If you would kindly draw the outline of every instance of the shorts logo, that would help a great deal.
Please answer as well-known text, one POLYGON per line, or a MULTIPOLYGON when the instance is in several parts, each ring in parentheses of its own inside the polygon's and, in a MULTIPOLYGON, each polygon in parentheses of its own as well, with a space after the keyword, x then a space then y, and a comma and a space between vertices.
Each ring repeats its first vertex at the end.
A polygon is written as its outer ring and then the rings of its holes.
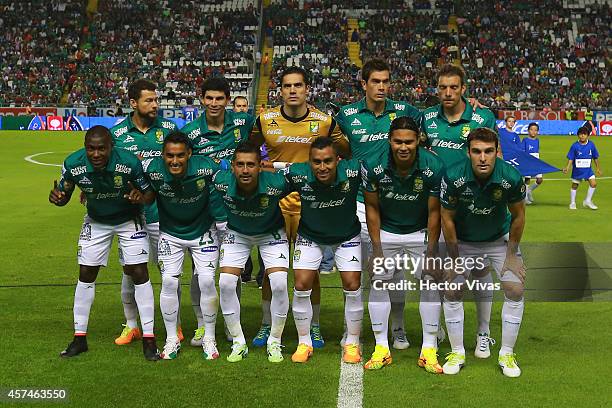
POLYGON ((146 250, 142 249, 140 255, 148 255, 148 252, 146 250))
POLYGON ((117 188, 121 188, 123 185, 123 177, 119 175, 114 177, 114 187, 117 188))
POLYGON ((91 224, 87 223, 84 223, 82 227, 79 238, 80 240, 89 241, 91 240, 91 224))
POLYGON ((413 188, 414 192, 422 192, 423 190, 423 179, 420 177, 416 177, 414 181, 414 186, 413 188))
POLYGON ((171 255, 171 249, 168 241, 167 240, 162 238, 159 242, 158 247, 158 255, 163 256, 167 256, 171 255))
POLYGON ((269 246, 272 246, 286 244, 289 242, 287 240, 279 239, 276 240, 267 242, 268 247, 269 246))
POLYGON ((157 129, 155 135, 157 143, 163 143, 164 138, 163 131, 161 129, 157 129))
POLYGON ((278 258, 279 259, 286 259, 286 256, 285 258, 284 254, 281 253, 278 258))
POLYGON ((144 238, 147 236, 147 232, 145 231, 140 231, 131 235, 130 239, 139 239, 144 238))
POLYGON ((357 242, 353 241, 351 242, 346 242, 341 244, 340 246, 343 248, 347 248, 360 246, 360 242, 357 242))
POLYGON ((225 235, 223 239, 223 244, 234 244, 235 242, 235 235, 229 233, 225 235))
POLYGON ((293 259, 295 263, 296 262, 299 261, 301 254, 301 250, 298 249, 294 251, 293 259))
POLYGON ((209 247, 205 247, 201 248, 200 252, 205 253, 210 253, 215 252, 219 249, 218 248, 217 246, 207 246, 209 247))
POLYGON ((348 261, 350 262, 359 262, 359 261, 354 255, 351 260, 348 261))

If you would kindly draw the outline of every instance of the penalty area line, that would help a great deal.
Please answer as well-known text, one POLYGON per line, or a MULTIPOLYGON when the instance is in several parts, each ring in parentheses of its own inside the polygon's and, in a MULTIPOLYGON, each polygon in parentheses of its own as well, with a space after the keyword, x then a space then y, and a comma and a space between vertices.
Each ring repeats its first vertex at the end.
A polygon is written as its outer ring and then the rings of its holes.
MULTIPOLYGON (((566 178, 548 178, 544 177, 543 180, 546 181, 564 181, 571 182, 571 178, 570 177, 566 178)), ((608 176, 604 177, 596 177, 596 180, 603 180, 612 179, 612 176, 608 176)), ((532 176, 531 178, 534 179, 536 178, 532 176)))
POLYGON ((31 163, 38 165, 46 166, 61 167, 63 166, 61 164, 45 163, 34 160, 34 158, 42 155, 56 153, 54 152, 41 152, 24 157, 24 160, 31 163))
POLYGON ((364 370, 361 363, 355 364, 348 364, 342 361, 342 356, 340 362, 340 374, 338 391, 337 406, 339 408, 362 408, 363 404, 363 374, 364 370))

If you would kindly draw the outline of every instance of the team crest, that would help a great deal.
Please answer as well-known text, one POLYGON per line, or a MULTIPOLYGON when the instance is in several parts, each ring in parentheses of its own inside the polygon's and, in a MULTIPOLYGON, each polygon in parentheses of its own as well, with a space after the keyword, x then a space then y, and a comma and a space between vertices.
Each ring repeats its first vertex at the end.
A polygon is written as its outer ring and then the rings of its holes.
POLYGON ((117 188, 121 188, 123 185, 123 177, 119 175, 118 175, 114 177, 114 187, 117 188))
POLYGON ((389 120, 392 122, 396 117, 397 116, 395 112, 391 112, 390 114, 389 112, 389 120))
POLYGON ((260 207, 265 208, 269 206, 269 197, 261 197, 260 200, 260 207))
POLYGON ((495 201, 500 201, 502 198, 502 190, 499 188, 495 188, 492 193, 492 199, 495 201))
POLYGON ((301 254, 301 250, 298 249, 294 251, 293 258, 294 262, 299 261, 301 254))
POLYGON ((161 129, 157 129, 155 134, 156 140, 159 143, 163 143, 164 138, 163 131, 161 129))
POLYGON ((234 128, 234 138, 236 142, 240 141, 241 138, 240 129, 236 128, 235 130, 234 128))
POLYGON ((420 177, 416 177, 414 181, 414 184, 413 188, 414 192, 422 192, 423 190, 423 179, 420 177))
POLYGON ((340 188, 342 192, 348 192, 350 189, 350 185, 349 181, 345 181, 341 183, 340 188))
POLYGON ((310 132, 314 134, 318 134, 319 133, 319 129, 320 127, 319 122, 310 122, 310 132))
POLYGON ((196 184, 198 191, 202 191, 204 188, 205 184, 205 180, 203 179, 198 179, 196 182, 196 184))
POLYGON ((461 138, 464 140, 466 140, 469 133, 470 133, 471 129, 469 125, 465 125, 462 127, 461 134, 461 138))

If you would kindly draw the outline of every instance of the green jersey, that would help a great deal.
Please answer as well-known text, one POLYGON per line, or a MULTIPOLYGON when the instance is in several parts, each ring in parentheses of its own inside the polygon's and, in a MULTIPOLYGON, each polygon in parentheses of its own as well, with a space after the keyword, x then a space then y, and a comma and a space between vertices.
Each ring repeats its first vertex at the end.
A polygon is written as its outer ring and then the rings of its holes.
POLYGON ((496 158, 493 172, 486 184, 482 186, 475 178, 470 160, 466 158, 463 162, 457 164, 451 168, 447 168, 446 173, 441 182, 441 203, 444 208, 457 211, 454 218, 457 237, 460 241, 475 242, 488 242, 496 240, 509 232, 511 217, 506 205, 525 200, 525 185, 519 172, 512 166, 500 158, 496 158))
POLYGON ((489 109, 484 109, 478 108, 474 110, 467 99, 462 97, 466 107, 460 119, 452 123, 448 121, 444 114, 443 109, 441 104, 436 105, 429 108, 424 111, 424 120, 422 124, 422 131, 427 134, 432 149, 443 161, 446 167, 449 168, 454 164, 461 161, 467 157, 467 137, 471 130, 478 128, 485 127, 497 132, 495 117, 489 109))
MULTIPOLYGON (((224 159, 231 160, 238 143, 243 140, 247 140, 252 129, 255 118, 247 113, 241 112, 234 112, 231 110, 226 110, 224 114, 224 125, 221 132, 209 129, 206 120, 206 116, 205 112, 195 120, 185 125, 181 131, 187 135, 191 141, 194 155, 202 155, 210 157, 214 159, 224 159)), ((211 192, 211 199, 212 203, 211 207, 213 216, 217 221, 223 221, 227 220, 227 214, 224 209, 223 201, 220 196, 214 189, 211 192)))
POLYGON ((406 177, 401 177, 396 171, 390 148, 382 157, 381 164, 374 166, 363 163, 362 172, 364 190, 368 192, 378 192, 381 224, 381 230, 397 234, 409 234, 426 228, 428 223, 428 205, 429 197, 439 197, 440 191, 440 184, 444 171, 444 167, 441 160, 434 154, 424 149, 419 146, 415 162, 406 177))
POLYGON ((187 240, 194 240, 201 236, 210 229, 213 221, 209 203, 210 191, 209 186, 212 181, 213 174, 219 169, 219 165, 213 160, 204 156, 192 156, 188 161, 186 173, 182 178, 175 178, 168 170, 163 158, 155 158, 149 163, 145 165, 145 173, 157 195, 157 201, 160 218, 160 230, 177 238, 187 240))
POLYGON ((299 192, 301 203, 301 215, 297 232, 302 236, 319 244, 330 245, 337 244, 349 240, 360 233, 361 226, 356 214, 356 196, 360 186, 360 161, 356 159, 340 160, 337 167, 336 179, 329 187, 319 182, 312 171, 309 163, 300 163, 292 164, 286 171, 286 178, 291 190, 299 192))
POLYGON ((242 140, 246 140, 251 132, 254 121, 254 117, 244 112, 234 112, 231 110, 226 110, 224 114, 224 125, 221 132, 209 129, 206 120, 206 116, 205 111, 200 117, 181 128, 181 132, 185 133, 191 141, 194 155, 203 155, 217 159, 231 159, 238 143, 242 140))
POLYGON ((288 187, 283 174, 268 172, 260 172, 257 189, 252 195, 247 197, 240 194, 237 189, 236 176, 230 170, 223 170, 216 173, 213 180, 215 189, 222 195, 222 201, 227 214, 229 228, 240 233, 251 236, 275 232, 284 227, 284 219, 280 211, 279 202, 288 192, 288 187))
MULTIPOLYGON (((420 127, 424 116, 419 110, 408 103, 386 99, 384 112, 378 116, 368 109, 365 98, 357 102, 342 107, 336 118, 337 122, 349 140, 352 157, 373 165, 380 163, 379 158, 388 150, 388 135, 391 122, 397 117, 408 116, 414 119, 420 127)), ((358 196, 358 201, 363 202, 363 196, 361 191, 358 196)))
MULTIPOLYGON (((139 130, 134 124, 130 115, 118 124, 114 126, 110 129, 115 146, 131 152, 142 160, 149 160, 155 157, 161 157, 161 153, 164 139, 170 132, 177 130, 177 126, 172 121, 157 117, 150 128, 144 133, 139 130)), ((145 205, 145 217, 147 223, 154 223, 159 222, 159 216, 156 203, 155 202, 149 205, 145 205)))
POLYGON ((70 182, 79 187, 87 197, 87 214, 94 220, 103 224, 118 225, 131 220, 141 221, 141 211, 140 206, 131 204, 124 196, 132 189, 127 185, 129 181, 138 189, 144 192, 152 188, 144 176, 143 170, 140 161, 132 154, 124 150, 116 148, 112 149, 106 168, 96 171, 87 156, 84 148, 73 153, 66 158, 63 165, 61 178, 59 184, 59 189, 65 192, 65 183, 70 182))

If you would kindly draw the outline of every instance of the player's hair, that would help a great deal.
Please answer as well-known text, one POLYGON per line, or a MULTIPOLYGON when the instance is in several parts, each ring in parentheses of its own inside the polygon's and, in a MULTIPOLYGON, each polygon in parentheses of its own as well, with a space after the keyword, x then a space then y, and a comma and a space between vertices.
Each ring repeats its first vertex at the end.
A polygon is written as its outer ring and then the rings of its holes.
POLYGON ((503 120, 506 122, 510 119, 514 119, 516 122, 516 118, 513 116, 508 116, 503 120))
POLYGON ((244 99, 247 103, 248 106, 248 99, 244 96, 236 96, 233 100, 233 105, 235 105, 237 100, 240 99, 244 99))
POLYGON ((419 127, 412 117, 404 116, 402 117, 398 117, 394 119, 391 123, 389 131, 389 140, 392 134, 395 130, 409 130, 415 132, 417 136, 418 141, 420 131, 419 127))
POLYGON ((170 143, 179 144, 185 144, 188 149, 192 149, 191 141, 187 135, 181 131, 175 130, 168 134, 165 138, 163 142, 163 148, 165 149, 166 145, 170 143))
POLYGON ((375 58, 367 61, 363 66, 361 72, 361 77, 363 81, 367 82, 372 72, 377 71, 389 71, 390 73, 390 68, 388 64, 384 60, 375 58))
POLYGON ((146 79, 138 79, 130 84, 128 87, 128 96, 130 100, 137 100, 140 98, 142 90, 156 91, 157 87, 155 83, 146 79))
POLYGON ((465 79, 466 75, 464 69, 459 66, 448 64, 444 64, 441 68, 438 73, 438 80, 440 77, 459 76, 460 80, 461 85, 465 85, 465 79))
POLYGON ((111 144, 114 144, 110 130, 104 126, 100 125, 97 125, 92 127, 86 132, 85 137, 84 139, 85 143, 90 139, 94 137, 100 137, 106 139, 108 138, 110 140, 111 144))
POLYGON ((539 131, 539 124, 535 122, 531 122, 530 124, 529 122, 528 129, 529 129, 533 126, 535 126, 539 131))
POLYGON ((219 91, 224 93, 229 100, 230 96, 230 86, 228 81, 223 77, 213 77, 204 81, 201 87, 201 94, 203 99, 206 92, 209 91, 219 91))
POLYGON ((494 142, 497 150, 499 143, 497 134, 492 130, 488 128, 482 127, 471 130, 467 138, 468 147, 470 146, 471 142, 475 140, 482 141, 487 143, 494 142))
POLYGON ((337 151, 332 138, 327 136, 320 136, 315 139, 312 143, 310 147, 310 150, 316 149, 321 150, 331 146, 337 155, 337 151))
POLYGON ((310 76, 306 70, 300 67, 294 66, 289 66, 291 67, 287 67, 281 72, 280 77, 280 81, 281 85, 282 85, 284 77, 291 74, 298 74, 302 75, 304 83, 306 86, 310 86, 311 81, 310 80, 310 76))
POLYGON ((587 126, 582 126, 578 129, 577 134, 577 135, 584 134, 588 135, 587 136, 591 134, 591 129, 587 126))
POLYGON ((256 154, 257 160, 258 162, 261 161, 261 152, 260 147, 253 143, 248 140, 244 140, 239 143, 236 147, 235 152, 234 150, 233 160, 237 159, 236 158, 238 153, 252 153, 256 154))

